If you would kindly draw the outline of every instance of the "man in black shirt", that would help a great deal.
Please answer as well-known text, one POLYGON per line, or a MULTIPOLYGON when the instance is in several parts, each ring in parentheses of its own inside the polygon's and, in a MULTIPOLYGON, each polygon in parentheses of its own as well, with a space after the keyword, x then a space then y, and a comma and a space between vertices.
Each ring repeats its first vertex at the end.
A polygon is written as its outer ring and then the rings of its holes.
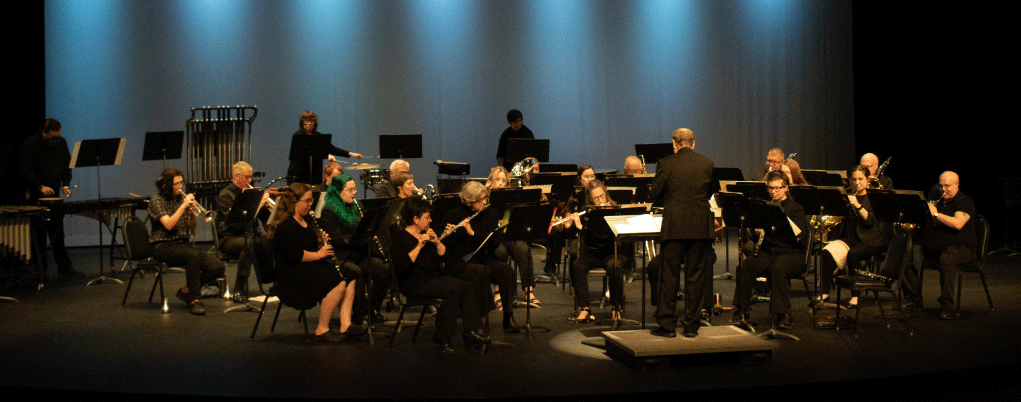
MULTIPOLYGON (((232 166, 232 184, 230 184, 219 193, 217 200, 217 208, 215 219, 220 251, 228 255, 239 257, 232 301, 244 304, 247 300, 247 284, 253 260, 252 251, 252 245, 249 241, 248 228, 240 224, 229 224, 226 220, 237 196, 250 187, 254 169, 247 163, 241 160, 232 166)), ((268 193, 264 193, 259 210, 259 218, 264 222, 268 219, 270 206, 268 193)), ((252 241, 266 241, 257 233, 253 233, 252 241)))
MULTIPOLYGON (((20 155, 20 168, 30 187, 30 198, 34 200, 43 197, 59 197, 58 190, 68 197, 72 196, 69 185, 73 175, 70 168, 70 155, 67 142, 61 135, 61 124, 57 119, 47 118, 44 123, 40 135, 33 135, 25 139, 22 145, 20 155)), ((37 240, 40 247, 45 247, 48 236, 60 276, 68 277, 84 277, 83 273, 74 268, 65 248, 64 236, 63 214, 55 213, 42 226, 44 230, 38 231, 37 240)), ((48 265, 45 252, 41 252, 40 266, 44 275, 48 265)))
MULTIPOLYGON (((977 214, 973 199, 959 191, 959 176, 950 170, 940 174, 939 183, 944 195, 937 201, 929 204, 930 212, 934 218, 935 224, 923 228, 922 239, 922 251, 924 258, 921 265, 936 265, 940 273, 941 293, 938 300, 941 304, 940 319, 949 320, 954 317, 953 294, 959 274, 958 266, 974 261, 976 257, 977 241, 973 217, 977 214)), ((922 268, 915 264, 911 269, 907 269, 905 275, 905 297, 909 300, 916 300, 920 289, 918 270, 922 268)))
POLYGON ((534 135, 529 128, 523 125, 523 116, 521 112, 516 109, 508 111, 507 118, 509 126, 502 134, 499 141, 498 150, 496 157, 499 166, 504 166, 509 172, 518 161, 508 160, 506 158, 508 140, 512 138, 517 138, 534 139, 534 135))

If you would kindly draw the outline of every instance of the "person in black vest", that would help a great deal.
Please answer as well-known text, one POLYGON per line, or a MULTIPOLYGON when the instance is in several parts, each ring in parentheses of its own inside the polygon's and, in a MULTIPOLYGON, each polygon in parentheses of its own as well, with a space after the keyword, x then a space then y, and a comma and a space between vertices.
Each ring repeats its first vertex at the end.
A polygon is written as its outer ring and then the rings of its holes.
POLYGON ((712 160, 694 151, 695 142, 693 132, 685 128, 679 128, 672 133, 674 153, 659 160, 650 192, 650 198, 664 201, 664 213, 661 230, 661 253, 664 265, 659 279, 658 294, 652 296, 659 298, 655 315, 659 327, 650 331, 655 336, 676 337, 677 316, 676 311, 677 289, 681 264, 685 264, 685 314, 683 318, 684 337, 695 337, 701 324, 701 308, 707 303, 704 299, 712 290, 712 268, 710 255, 714 253, 712 245, 714 234, 714 216, 709 204, 709 184, 714 164, 712 160))

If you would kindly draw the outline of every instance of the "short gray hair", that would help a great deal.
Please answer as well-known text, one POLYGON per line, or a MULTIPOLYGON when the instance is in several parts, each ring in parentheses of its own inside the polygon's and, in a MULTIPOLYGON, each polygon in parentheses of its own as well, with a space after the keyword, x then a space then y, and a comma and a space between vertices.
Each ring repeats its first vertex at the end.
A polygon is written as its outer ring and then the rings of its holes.
POLYGON ((231 166, 233 167, 231 169, 232 176, 235 175, 241 174, 245 172, 251 172, 254 170, 248 162, 240 161, 231 166))
POLYGON ((476 181, 470 181, 464 184, 459 194, 462 201, 465 205, 471 205, 478 201, 483 195, 489 192, 484 185, 476 181))

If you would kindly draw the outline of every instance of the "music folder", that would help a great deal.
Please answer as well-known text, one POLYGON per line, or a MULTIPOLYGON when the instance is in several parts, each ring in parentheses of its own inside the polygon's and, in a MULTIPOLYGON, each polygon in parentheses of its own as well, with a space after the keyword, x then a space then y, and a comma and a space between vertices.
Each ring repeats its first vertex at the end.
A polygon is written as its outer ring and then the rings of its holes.
POLYGON ((252 188, 245 190, 235 198, 234 202, 225 220, 226 226, 232 226, 236 224, 246 224, 252 221, 256 215, 258 211, 264 191, 260 188, 252 188))

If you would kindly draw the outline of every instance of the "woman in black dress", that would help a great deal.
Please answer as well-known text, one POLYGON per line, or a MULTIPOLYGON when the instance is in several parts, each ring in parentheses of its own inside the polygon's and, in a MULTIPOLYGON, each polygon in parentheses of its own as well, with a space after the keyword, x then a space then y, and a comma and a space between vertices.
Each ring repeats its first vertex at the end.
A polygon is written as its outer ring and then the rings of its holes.
MULTIPOLYGON (((290 160, 287 180, 288 184, 295 182, 299 182, 313 184, 318 183, 318 178, 311 177, 313 172, 317 173, 323 170, 322 159, 310 161, 306 158, 290 160)), ((318 124, 316 114, 310 111, 304 111, 299 118, 299 130, 294 133, 294 136, 303 135, 311 135, 320 134, 317 130, 318 124)), ((334 155, 362 159, 363 155, 345 150, 331 144, 326 149, 329 154, 329 161, 335 161, 334 155)))
POLYGON ((446 254, 446 248, 430 227, 432 207, 428 202, 413 196, 405 204, 401 211, 402 218, 411 224, 396 233, 392 240, 391 249, 391 258, 401 292, 407 296, 425 298, 443 298, 437 313, 435 342, 441 345, 444 353, 449 353, 453 351, 450 345, 450 337, 454 334, 458 315, 462 318, 463 328, 463 338, 467 347, 483 347, 491 342, 487 336, 479 335, 482 324, 473 285, 468 281, 444 275, 439 256, 446 254))
POLYGON ((315 339, 330 342, 345 341, 351 322, 352 305, 355 293, 355 274, 341 266, 335 266, 333 262, 333 249, 326 237, 321 247, 319 241, 320 236, 307 219, 312 202, 312 193, 308 184, 295 183, 288 186, 277 200, 277 210, 272 221, 267 227, 267 237, 273 242, 276 267, 276 284, 297 291, 297 303, 313 305, 320 300, 320 311, 318 325, 315 331, 315 339), (329 325, 332 313, 340 308, 340 333, 331 331, 329 325))

